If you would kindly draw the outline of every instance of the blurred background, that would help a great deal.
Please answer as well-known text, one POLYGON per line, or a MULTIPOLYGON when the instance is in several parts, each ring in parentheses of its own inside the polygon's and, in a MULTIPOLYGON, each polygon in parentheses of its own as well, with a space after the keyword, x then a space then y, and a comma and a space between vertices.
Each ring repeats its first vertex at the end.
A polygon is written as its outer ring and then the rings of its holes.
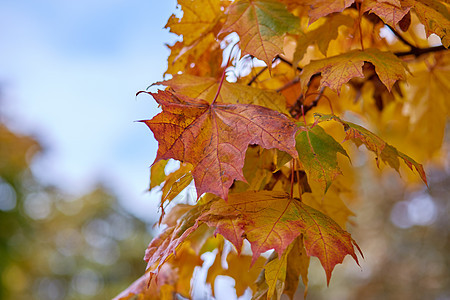
POLYGON ((0 0, 0 249, 0 299, 110 299, 144 273, 145 265, 143 258, 144 251, 151 238, 151 228, 157 217, 157 203, 155 195, 147 192, 149 181, 149 167, 155 157, 157 144, 147 127, 135 120, 151 118, 158 110, 151 97, 135 97, 136 92, 161 79, 167 65, 168 51, 164 44, 175 40, 163 27, 175 6, 175 1, 109 0, 45 0, 41 1, 27 0, 12 1, 0 0))
MULTIPOLYGON (((136 92, 161 79, 167 65, 168 51, 164 44, 176 41, 163 27, 176 5, 175 1, 137 0, 40 0, 0 0, 0 285, 0 299, 110 299, 144 273, 143 253, 152 235, 152 226, 158 217, 157 192, 148 193, 149 167, 155 157, 157 145, 147 127, 134 121, 153 117, 158 111, 153 99, 143 96, 135 97, 136 92)), ((444 164, 426 166, 429 183, 429 189, 420 184, 406 187, 397 174, 390 172, 381 173, 362 163, 356 163, 358 192, 365 199, 351 206, 356 215, 355 224, 348 229, 366 254, 360 268, 348 259, 335 269, 328 289, 323 271, 313 258, 310 270, 309 299, 450 299, 449 230, 450 169, 449 138, 447 134, 444 144, 444 164)), ((230 293, 234 284, 232 279, 219 276, 216 291, 217 299, 233 299, 230 293)), ((210 289, 199 283, 201 275, 196 277, 194 299, 211 299, 210 289)), ((361 161, 368 161, 373 166, 372 157, 362 155, 361 161)), ((296 295, 303 299, 303 286, 296 295)), ((248 290, 242 299, 250 299, 248 290)))

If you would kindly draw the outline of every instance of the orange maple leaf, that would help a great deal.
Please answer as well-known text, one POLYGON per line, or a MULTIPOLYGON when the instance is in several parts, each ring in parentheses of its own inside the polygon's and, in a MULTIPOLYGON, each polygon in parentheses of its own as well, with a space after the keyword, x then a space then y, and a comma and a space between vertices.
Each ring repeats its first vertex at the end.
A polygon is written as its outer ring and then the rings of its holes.
POLYGON ((443 4, 436 1, 415 1, 414 8, 420 22, 424 24, 426 30, 427 38, 431 33, 435 33, 442 38, 441 39, 442 44, 447 48, 450 46, 450 37, 448 28, 450 28, 450 14, 448 8, 443 4))
POLYGON ((207 191, 227 200, 229 189, 235 179, 245 181, 242 170, 245 158, 245 154, 249 144, 257 144, 267 149, 276 148, 286 152, 294 157, 298 157, 295 147, 295 134, 297 130, 297 125, 289 120, 285 115, 267 108, 255 105, 245 104, 232 104, 216 103, 210 104, 204 100, 194 99, 168 91, 160 91, 156 93, 150 93, 161 106, 163 111, 152 119, 143 121, 153 132, 159 143, 155 164, 158 160, 171 158, 191 163, 193 167, 192 175, 194 179, 198 197, 207 191))
POLYGON ((228 9, 228 17, 222 29, 222 32, 236 32, 240 38, 241 48, 244 54, 250 54, 262 60, 271 68, 273 58, 278 54, 283 53, 283 47, 284 35, 288 32, 292 32, 298 27, 299 19, 289 12, 283 4, 277 1, 271 0, 259 0, 255 1, 241 0, 233 3, 228 9))
POLYGON ((206 0, 199 0, 195 1, 185 0, 179 0, 178 5, 182 8, 183 12, 182 18, 178 18, 175 14, 171 15, 165 27, 166 28, 170 28, 170 32, 180 35, 183 35, 183 42, 187 45, 191 45, 196 41, 205 37, 208 33, 213 32, 218 23, 223 16, 223 13, 221 9, 226 2, 206 0))
POLYGON ((215 280, 218 275, 224 275, 235 279, 236 296, 241 297, 249 286, 253 290, 255 290, 254 282, 255 282, 266 260, 261 256, 254 265, 251 265, 251 256, 245 255, 238 255, 232 251, 226 257, 228 268, 224 269, 222 266, 222 260, 223 256, 221 252, 217 253, 213 265, 209 268, 206 281, 211 285, 211 289, 214 297, 214 286, 215 280))
POLYGON ((398 22, 409 12, 412 6, 412 1, 405 1, 408 3, 398 3, 401 1, 395 1, 390 3, 383 1, 365 0, 367 1, 362 2, 362 9, 361 7, 362 12, 369 11, 377 15, 386 23, 393 27, 395 27, 398 22))
POLYGON ((342 12, 346 8, 353 4, 355 0, 307 0, 306 3, 310 5, 311 9, 308 12, 309 18, 310 16, 309 24, 311 24, 320 18, 335 12, 342 12))
POLYGON ((343 125, 346 135, 345 140, 351 140, 358 146, 364 144, 368 149, 376 154, 376 158, 377 166, 379 166, 379 158, 393 168, 398 172, 400 164, 399 159, 400 157, 410 169, 413 170, 413 166, 426 185, 427 183, 427 178, 423 166, 405 154, 399 151, 394 147, 385 142, 384 140, 368 130, 354 123, 344 121, 334 115, 322 115, 316 112, 315 116, 318 121, 322 121, 335 120, 343 125))
POLYGON ((148 246, 145 252, 144 259, 147 263, 146 271, 151 272, 150 279, 154 276, 159 274, 161 268, 175 253, 175 252, 183 243, 200 225, 199 221, 197 219, 208 205, 195 205, 197 206, 186 207, 182 207, 182 209, 173 209, 164 219, 163 223, 170 225, 161 234, 153 239, 148 246), (167 219, 169 222, 165 223, 167 219))
MULTIPOLYGON (((341 263, 346 255, 350 255, 359 263, 353 247, 355 245, 359 249, 355 242, 348 233, 329 217, 317 210, 292 198, 286 192, 264 191, 249 191, 240 193, 230 194, 227 202, 219 199, 211 203, 211 207, 203 212, 199 219, 205 222, 210 219, 216 220, 221 217, 226 219, 235 218, 236 222, 242 227, 244 233, 240 238, 245 238, 250 242, 253 255, 253 263, 263 252, 273 249, 281 256, 292 242, 302 233, 304 237, 304 243, 307 255, 318 257, 326 273, 328 284, 335 265, 341 263)), ((227 229, 228 223, 217 223, 217 229, 229 240, 235 239, 235 235, 230 236, 235 228, 227 229)))
POLYGON ((301 75, 302 89, 305 90, 310 78, 316 73, 321 73, 322 77, 320 87, 327 86, 338 93, 342 85, 351 79, 357 77, 364 78, 363 67, 365 61, 372 63, 375 67, 375 71, 379 77, 381 81, 387 88, 390 91, 395 82, 398 80, 406 79, 405 64, 391 52, 383 52, 375 48, 370 48, 363 51, 359 50, 353 50, 346 53, 320 60, 314 60, 304 67, 301 75))
MULTIPOLYGON (((286 108, 286 98, 277 92, 270 90, 265 90, 237 83, 231 83, 223 80, 221 87, 220 93, 217 97, 217 101, 225 103, 235 104, 239 103, 244 104, 252 104, 266 107, 270 109, 278 111, 285 114, 289 114, 289 112, 286 108)), ((211 103, 215 97, 218 88, 221 83, 218 79, 209 77, 202 77, 185 74, 174 75, 172 79, 155 83, 155 85, 159 84, 167 86, 174 90, 175 92, 194 98, 203 99, 211 103)))

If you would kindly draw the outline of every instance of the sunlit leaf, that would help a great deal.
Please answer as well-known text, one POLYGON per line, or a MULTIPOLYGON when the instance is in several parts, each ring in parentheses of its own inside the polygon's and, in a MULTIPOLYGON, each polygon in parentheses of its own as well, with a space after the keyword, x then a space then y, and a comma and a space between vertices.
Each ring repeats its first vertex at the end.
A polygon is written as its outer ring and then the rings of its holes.
POLYGON ((259 0, 255 1, 245 0, 238 0, 231 5, 228 10, 228 17, 222 29, 222 32, 236 32, 240 38, 240 46, 244 54, 250 54, 264 61, 271 68, 272 60, 276 55, 283 53, 283 38, 286 33, 296 30, 299 21, 298 18, 291 14, 282 3, 274 0, 259 0))
POLYGON ((298 152, 300 161, 308 174, 308 178, 323 183, 323 190, 326 192, 335 178, 342 173, 338 166, 337 157, 338 153, 348 157, 347 153, 338 142, 337 142, 318 125, 315 126, 304 131, 300 131, 296 137, 296 148, 298 152))
POLYGON ((397 80, 406 79, 405 64, 391 52, 383 52, 377 49, 371 48, 364 51, 356 50, 350 51, 344 54, 320 60, 313 61, 304 67, 301 77, 303 89, 304 91, 310 79, 316 73, 321 73, 322 77, 320 87, 327 86, 339 93, 341 86, 346 83, 351 79, 357 77, 364 78, 363 67, 365 61, 372 63, 375 67, 375 70, 383 84, 390 90, 397 80))
MULTIPOLYGON (((210 218, 233 218, 240 223, 239 227, 243 228, 244 234, 241 238, 245 238, 250 242, 253 255, 253 263, 265 251, 274 249, 280 256, 299 235, 303 233, 306 252, 309 256, 317 256, 325 270, 328 283, 335 265, 342 262, 346 255, 351 255, 357 263, 357 258, 353 248, 354 242, 349 233, 345 231, 334 221, 322 213, 292 198, 284 192, 273 192, 265 191, 230 194, 227 202, 221 199, 212 202, 210 209, 204 212, 201 217, 202 221, 210 218)), ((227 239, 236 237, 231 230, 222 230, 222 232, 232 232, 231 237, 226 233, 222 235, 227 239)), ((221 224, 217 226, 227 227, 229 224, 221 224)))
POLYGON ((399 157, 403 160, 411 170, 415 169, 426 185, 427 181, 423 166, 405 154, 400 152, 395 148, 387 143, 375 134, 364 128, 358 125, 348 122, 342 120, 336 116, 332 115, 323 115, 317 114, 316 116, 320 121, 334 120, 340 122, 343 126, 346 133, 346 140, 352 140, 357 146, 364 144, 368 149, 376 154, 377 165, 379 165, 379 158, 397 171, 399 171, 399 157))
MULTIPOLYGON (((274 91, 268 90, 264 90, 236 83, 232 83, 224 81, 218 96, 218 101, 225 103, 239 104, 252 104, 266 107, 280 112, 286 114, 290 114, 286 108, 286 99, 280 94, 274 91)), ((178 93, 192 98, 203 99, 211 103, 216 95, 219 85, 219 79, 205 77, 201 77, 189 75, 175 75, 172 79, 156 83, 168 86, 178 93)))
POLYGON ((207 192, 211 192, 227 200, 229 188, 235 179, 245 181, 242 171, 246 150, 249 144, 258 144, 266 149, 277 148, 287 152, 296 157, 294 136, 298 127, 285 116, 275 111, 260 106, 244 104, 230 104, 218 103, 210 104, 203 100, 194 99, 167 91, 161 91, 156 94, 151 94, 164 110, 152 119, 144 121, 153 132, 159 143, 158 153, 155 161, 171 158, 190 163, 194 166, 192 173, 197 190, 198 197, 207 192))

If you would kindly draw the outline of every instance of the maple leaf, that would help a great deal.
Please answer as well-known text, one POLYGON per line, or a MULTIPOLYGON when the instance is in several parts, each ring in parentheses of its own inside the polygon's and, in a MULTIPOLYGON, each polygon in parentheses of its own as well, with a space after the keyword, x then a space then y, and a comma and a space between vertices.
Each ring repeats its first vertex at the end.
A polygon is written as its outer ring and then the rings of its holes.
MULTIPOLYGON (((222 85, 221 90, 217 98, 218 102, 238 104, 236 103, 247 104, 252 104, 266 107, 288 115, 289 113, 286 107, 286 99, 280 94, 274 91, 268 90, 264 90, 237 83, 232 83, 224 81, 222 85)), ((155 83, 155 85, 159 84, 168 86, 178 93, 194 98, 203 99, 210 103, 212 103, 221 82, 217 78, 195 76, 184 74, 182 75, 174 75, 173 79, 155 83)))
POLYGON ((201 214, 208 206, 208 204, 194 206, 186 212, 186 210, 174 210, 169 213, 166 218, 177 220, 175 224, 166 228, 162 233, 151 241, 146 250, 144 259, 147 263, 146 271, 153 273, 150 278, 158 274, 161 268, 169 258, 173 257, 175 252, 187 238, 191 234, 200 226, 198 218, 201 214), (170 214, 183 213, 183 214, 174 218, 170 214))
POLYGON ((292 299, 297 290, 300 277, 301 275, 305 288, 304 298, 306 299, 308 281, 307 276, 310 258, 306 253, 303 244, 303 237, 301 234, 288 248, 283 254, 281 258, 278 258, 277 252, 273 252, 268 259, 263 271, 257 282, 257 289, 252 299, 280 299, 283 293, 287 295, 292 299))
POLYGON ((131 298, 133 296, 137 294, 142 294, 142 292, 146 289, 148 281, 149 281, 150 277, 150 273, 146 273, 132 283, 127 289, 123 290, 120 294, 116 296, 113 300, 127 300, 131 298))
POLYGON ((177 196, 189 185, 192 180, 191 169, 192 171, 192 166, 188 164, 181 164, 180 168, 171 173, 167 176, 163 185, 161 189, 162 193, 160 207, 163 208, 165 201, 171 201, 177 196))
POLYGON ((247 288, 248 287, 252 288, 252 290, 255 290, 254 282, 255 282, 266 260, 262 257, 259 257, 256 262, 252 265, 252 257, 247 255, 237 255, 232 251, 227 257, 227 261, 228 267, 226 271, 225 269, 224 275, 228 276, 235 279, 235 285, 236 293, 238 297, 242 296, 247 288))
POLYGON ((383 84, 387 87, 389 91, 397 80, 406 79, 405 64, 391 52, 383 52, 375 48, 371 48, 363 51, 359 50, 354 50, 343 54, 320 60, 313 61, 304 67, 301 75, 302 89, 305 89, 312 75, 320 72, 322 76, 320 87, 327 86, 339 93, 341 86, 352 78, 357 77, 363 78, 364 76, 362 68, 366 60, 375 66, 375 70, 383 84))
POLYGON ((295 54, 294 52, 293 65, 296 66, 303 57, 309 45, 316 43, 318 47, 322 54, 326 56, 328 47, 330 41, 335 40, 338 36, 338 30, 340 26, 345 26, 349 27, 353 26, 354 20, 350 17, 345 15, 339 14, 334 14, 329 16, 324 23, 315 29, 303 34, 299 34, 299 38, 297 40, 295 54))
POLYGON ((215 281, 216 277, 223 274, 225 270, 222 265, 222 253, 220 250, 216 255, 213 264, 209 267, 206 278, 206 283, 210 285, 211 287, 212 296, 215 297, 215 281))
MULTIPOLYGON (((335 265, 342 262, 346 255, 350 255, 358 262, 353 246, 358 247, 348 232, 344 231, 341 227, 326 215, 292 198, 286 192, 264 191, 249 191, 241 193, 230 194, 227 202, 221 199, 211 202, 210 208, 202 213, 200 219, 205 222, 210 218, 216 220, 221 217, 226 219, 235 218, 246 235, 241 235, 241 239, 245 238, 250 242, 253 255, 253 263, 265 251, 273 249, 281 256, 287 248, 299 235, 303 233, 306 252, 309 256, 318 257, 326 273, 328 283, 335 265)), ((235 228, 217 228, 223 232, 224 237, 230 240, 235 238, 235 234, 229 235, 235 228)), ((218 224, 218 227, 227 227, 229 224, 218 224)))
POLYGON ((289 252, 290 254, 293 244, 290 244, 286 250, 280 258, 278 255, 274 255, 271 260, 270 257, 264 268, 264 274, 266 282, 268 286, 267 295, 267 299, 271 299, 276 291, 276 298, 279 300, 284 289, 284 284, 286 279, 287 263, 287 257, 289 252))
POLYGON ((221 207, 216 205, 214 210, 210 210, 202 214, 199 218, 200 221, 205 222, 209 226, 216 227, 215 234, 220 234, 223 236, 234 245, 239 255, 242 249, 245 223, 240 217, 240 213, 226 205, 221 207))
POLYGON ((181 19, 174 14, 171 15, 165 27, 166 28, 170 28, 170 32, 183 36, 184 45, 189 45, 202 38, 214 30, 218 22, 223 16, 222 5, 227 3, 217 0, 198 0, 194 1, 190 0, 178 0, 178 3, 183 11, 183 15, 181 19))
POLYGON ((151 280, 152 274, 151 272, 147 272, 117 296, 113 300, 120 300, 135 299, 135 295, 139 297, 139 299, 152 300, 164 299, 171 300, 174 293, 180 294, 184 297, 189 297, 190 293, 190 283, 193 274, 194 268, 203 264, 203 260, 192 250, 189 243, 186 243, 178 249, 177 254, 169 263, 164 264, 158 274, 158 280, 151 280))
POLYGON ((194 273, 194 269, 197 267, 202 267, 203 261, 195 252, 191 247, 189 243, 184 243, 177 252, 177 254, 171 262, 171 266, 176 266, 177 270, 177 277, 174 283, 174 291, 187 299, 190 295, 191 285, 190 283, 194 273))
POLYGON ((351 190, 345 187, 344 178, 343 176, 336 178, 330 188, 325 195, 321 191, 322 186, 318 186, 320 183, 310 182, 311 192, 302 193, 302 202, 322 212, 334 220, 341 228, 345 229, 350 217, 355 215, 347 206, 342 199, 348 197, 351 190))
POLYGON ((450 25, 450 14, 448 8, 442 4, 437 1, 429 0, 419 0, 415 2, 414 9, 420 21, 424 24, 426 30, 427 38, 431 33, 435 33, 441 37, 442 44, 447 48, 450 46, 450 35, 449 31, 450 25))
POLYGON ((420 145, 417 150, 425 151, 427 156, 429 157, 441 148, 445 134, 445 129, 450 111, 450 81, 450 59, 443 56, 430 66, 424 64, 408 78, 409 88, 410 93, 406 97, 406 103, 410 110, 408 114, 410 119, 407 122, 409 133, 407 137, 411 145, 420 145))
POLYGON ((270 150, 264 149, 258 146, 252 146, 247 149, 245 163, 243 168, 243 172, 246 179, 248 183, 236 182, 232 188, 232 192, 237 192, 249 190, 263 190, 270 181, 273 176, 274 166, 274 160, 275 150, 270 150))
POLYGON ((299 236, 294 242, 291 250, 287 256, 287 266, 286 273, 285 286, 284 293, 289 296, 290 299, 294 299, 294 295, 297 289, 299 281, 299 277, 301 276, 303 283, 305 287, 305 292, 304 297, 306 300, 306 296, 308 284, 308 269, 310 261, 310 257, 306 253, 303 243, 303 237, 299 236))
POLYGON ((165 272, 164 273, 164 278, 157 283, 153 281, 149 284, 150 277, 151 273, 146 273, 134 282, 126 289, 122 291, 119 295, 113 298, 113 300, 133 300, 137 299, 144 300, 168 300, 173 299, 172 296, 174 293, 175 273, 173 269, 169 266, 164 268, 161 273, 165 272))
POLYGON ((180 73, 191 74, 201 76, 211 76, 216 77, 223 73, 219 63, 222 58, 222 52, 219 44, 212 33, 210 33, 203 38, 188 46, 187 47, 183 41, 178 41, 173 45, 168 47, 171 51, 168 61, 168 66, 166 72, 163 74, 170 74, 174 75, 180 73))
POLYGON ((299 155, 299 159, 306 171, 309 178, 323 183, 323 190, 326 192, 335 178, 342 173, 338 166, 337 157, 337 153, 340 153, 350 159, 344 148, 329 135, 318 125, 311 128, 309 126, 307 130, 299 132, 296 137, 296 148, 299 155))
POLYGON ((207 191, 227 200, 228 190, 235 179, 245 181, 242 171, 245 157, 245 152, 249 144, 258 144, 266 149, 277 148, 288 153, 294 157, 298 157, 295 148, 295 134, 298 127, 284 115, 275 111, 260 106, 244 104, 232 104, 216 103, 210 104, 204 100, 194 99, 168 91, 160 91, 156 94, 150 93, 161 106, 163 111, 152 119, 143 121, 153 132, 159 144, 157 155, 155 162, 164 159, 172 158, 193 164, 192 175, 194 179, 198 197, 207 191))
POLYGON ((222 266, 222 256, 220 252, 216 254, 214 262, 208 270, 206 281, 211 285, 213 296, 215 295, 215 280, 218 275, 229 276, 235 280, 236 295, 239 297, 243 295, 246 289, 249 287, 253 290, 256 288, 254 284, 265 262, 265 258, 260 257, 254 265, 251 265, 251 256, 245 255, 237 255, 232 250, 226 257, 228 268, 224 269, 222 266))
POLYGON ((252 55, 262 60, 271 68, 273 58, 277 55, 283 53, 282 46, 283 48, 284 35, 297 29, 299 23, 299 19, 290 13, 282 3, 274 0, 258 0, 254 1, 246 0, 240 0, 233 3, 228 9, 228 16, 226 21, 222 28, 222 32, 235 32, 239 35, 241 48, 243 55, 248 54, 252 55))
POLYGON ((422 165, 418 163, 408 156, 387 143, 375 134, 364 128, 358 125, 348 122, 342 120, 338 117, 333 115, 323 115, 316 113, 315 116, 321 121, 334 120, 342 124, 346 133, 346 140, 352 140, 357 146, 364 144, 367 149, 375 153, 376 155, 377 166, 379 166, 379 158, 388 164, 398 172, 399 170, 399 158, 401 158, 411 170, 415 169, 426 185, 427 183, 426 175, 422 165))
POLYGON ((406 149, 415 143, 430 156, 440 149, 449 112, 449 57, 441 46, 431 47, 432 41, 426 41, 417 30, 419 22, 425 26, 426 36, 436 32, 445 48, 450 45, 448 1, 428 0, 240 0, 232 1, 210 0, 178 0, 183 14, 173 14, 165 27, 181 37, 170 49, 167 72, 171 79, 157 83, 167 86, 167 90, 152 94, 163 110, 151 120, 142 121, 151 129, 159 143, 157 156, 151 168, 150 189, 160 186, 161 192, 162 223, 167 226, 160 235, 151 241, 146 251, 147 273, 123 294, 123 299, 171 299, 177 296, 191 298, 191 279, 195 268, 202 265, 201 254, 215 250, 216 258, 208 272, 207 281, 213 288, 216 276, 225 275, 235 279, 237 297, 250 287, 256 298, 280 298, 283 292, 293 299, 301 277, 307 291, 310 256, 317 256, 325 271, 328 284, 334 267, 349 255, 359 263, 354 249, 361 250, 345 228, 353 213, 346 205, 355 193, 347 152, 331 135, 333 127, 320 127, 319 122, 334 120, 336 129, 343 126, 347 139, 359 146, 363 144, 376 155, 377 166, 381 161, 398 171, 402 161, 426 183, 424 167, 370 131, 333 115, 317 115, 314 125, 307 126, 306 119, 311 109, 319 111, 329 104, 331 111, 351 111, 366 116, 391 138, 405 135, 398 149, 406 149), (184 190, 193 180, 197 188, 197 205, 176 204, 165 216, 164 207, 184 190), (242 54, 251 56, 241 62, 231 59, 233 66, 222 63, 232 44, 226 34, 234 31, 239 35, 242 54), (167 158, 182 161, 180 169, 167 175, 164 171, 167 158), (227 255, 228 269, 222 267, 225 238, 237 248, 227 255), (383 38, 380 29, 389 24, 397 39, 383 38), (237 83, 222 81, 230 70, 235 75, 237 83), (306 113, 304 127, 291 121, 306 113), (244 239, 249 242, 253 255, 245 255, 244 239), (254 57, 262 59, 268 66, 253 66, 254 57), (338 95, 326 89, 316 94, 316 89, 325 87, 334 90, 338 95), (412 71, 406 86, 407 69, 405 62, 412 71), (274 250, 267 262, 263 252, 274 250), (336 56, 311 61, 328 54, 336 56), (311 63, 297 67, 300 60, 311 63), (396 31, 399 26, 406 36, 396 31), (159 280, 148 281, 157 275, 159 280), (349 88, 341 88, 350 81, 349 88), (404 46, 411 50, 402 52, 404 46))
POLYGON ((395 27, 405 16, 410 10, 412 6, 412 1, 392 1, 390 2, 386 1, 366 0, 362 2, 361 12, 369 11, 379 16, 385 23, 390 25, 395 28, 395 27))
POLYGON ((165 181, 166 177, 164 170, 168 162, 168 160, 162 160, 157 163, 151 166, 150 173, 150 185, 149 190, 151 190, 155 187, 158 186, 165 181))
POLYGON ((306 3, 310 5, 311 9, 307 12, 310 18, 309 23, 310 25, 321 17, 337 12, 342 12, 346 8, 353 4, 355 0, 307 0, 306 3))

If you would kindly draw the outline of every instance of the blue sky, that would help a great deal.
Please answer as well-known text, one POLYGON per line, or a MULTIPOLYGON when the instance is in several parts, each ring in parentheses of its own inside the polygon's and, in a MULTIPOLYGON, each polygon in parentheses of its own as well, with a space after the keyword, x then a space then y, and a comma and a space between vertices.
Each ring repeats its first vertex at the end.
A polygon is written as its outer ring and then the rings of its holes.
POLYGON ((34 135, 41 141, 47 150, 33 165, 33 173, 45 183, 54 184, 73 194, 81 194, 89 190, 99 179, 107 182, 120 197, 125 207, 137 215, 148 220, 156 217, 156 196, 145 192, 148 185, 149 167, 155 157, 157 144, 148 128, 143 124, 133 121, 153 117, 159 110, 151 97, 144 95, 135 98, 136 92, 161 79, 166 68, 168 51, 164 44, 173 42, 176 37, 163 28, 169 16, 175 9, 176 1, 135 0, 0 0, 0 82, 3 92, 1 110, 11 128, 19 132, 34 135))

